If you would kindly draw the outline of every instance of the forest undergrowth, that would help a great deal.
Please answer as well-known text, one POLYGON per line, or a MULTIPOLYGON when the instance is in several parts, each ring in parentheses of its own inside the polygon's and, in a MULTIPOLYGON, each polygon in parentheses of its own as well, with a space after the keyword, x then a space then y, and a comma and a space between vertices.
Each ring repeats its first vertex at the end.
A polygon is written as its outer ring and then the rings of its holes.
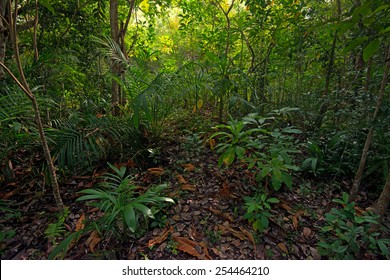
MULTIPOLYGON (((273 169, 263 176, 249 167, 250 163, 239 155, 229 163, 218 151, 218 145, 213 134, 217 128, 207 125, 209 131, 199 131, 194 122, 185 130, 188 119, 184 122, 173 124, 149 144, 146 155, 137 163, 131 158, 114 159, 108 166, 103 162, 89 173, 74 174, 61 184, 66 211, 58 213, 51 195, 45 188, 45 184, 38 174, 33 175, 35 165, 43 160, 40 154, 28 155, 22 148, 14 155, 18 165, 8 167, 15 181, 4 186, 1 191, 2 204, 2 259, 41 259, 54 258, 77 259, 314 259, 339 258, 380 259, 388 257, 389 215, 384 216, 382 230, 369 233, 369 226, 376 219, 369 213, 373 204, 371 190, 374 186, 366 185, 355 203, 351 204, 346 196, 352 182, 350 178, 302 172, 300 168, 284 169, 282 165, 274 162, 273 169), (123 221, 120 205, 116 214, 105 205, 80 201, 81 195, 97 195, 88 191, 97 187, 113 178, 114 185, 125 182, 124 187, 134 186, 133 195, 141 197, 153 186, 162 186, 158 196, 173 199, 172 204, 159 199, 151 206, 145 198, 145 203, 152 212, 140 214, 146 209, 141 207, 139 213, 123 215, 136 215, 133 228, 123 221), (273 177, 278 175, 278 167, 281 172, 295 170, 291 182, 285 178, 279 183, 273 177)), ((104 202, 110 204, 110 198, 97 196, 88 198, 104 202)), ((307 157, 297 148, 293 148, 299 159, 307 157)), ((303 135, 298 134, 293 140, 295 144, 302 142, 303 135)), ((120 192, 115 189, 111 194, 116 197, 120 192)), ((283 145, 292 139, 284 139, 283 145)), ((253 148, 248 153, 256 153, 253 148)))

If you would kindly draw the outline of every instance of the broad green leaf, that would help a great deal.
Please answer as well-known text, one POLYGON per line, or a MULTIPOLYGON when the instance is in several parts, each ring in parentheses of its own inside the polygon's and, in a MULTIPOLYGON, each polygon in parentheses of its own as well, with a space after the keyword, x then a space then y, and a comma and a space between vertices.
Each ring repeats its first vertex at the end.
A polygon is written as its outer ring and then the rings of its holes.
POLYGON ((289 174, 285 172, 282 172, 281 175, 282 180, 286 185, 290 190, 292 187, 292 176, 289 174))
POLYGON ((342 54, 346 54, 350 51, 353 50, 359 46, 361 46, 364 42, 368 40, 368 37, 364 36, 365 37, 359 37, 349 42, 347 46, 343 49, 342 54))
POLYGON ((221 156, 223 163, 227 166, 228 166, 234 161, 235 157, 235 151, 234 147, 229 147, 221 156))
POLYGON ((267 202, 272 203, 278 203, 281 201, 279 199, 275 198, 269 198, 268 197, 267 202))
POLYGON ((133 207, 141 211, 145 217, 147 216, 153 219, 154 219, 154 216, 150 208, 142 204, 136 203, 132 204, 133 207))
POLYGON ((54 9, 52 5, 49 0, 39 0, 39 3, 45 7, 54 15, 55 13, 54 9))
POLYGON ((124 206, 123 213, 126 224, 132 232, 135 232, 136 230, 137 224, 137 220, 135 211, 132 205, 131 204, 124 206))
POLYGON ((389 248, 390 244, 390 239, 379 239, 378 241, 377 239, 377 244, 381 251, 383 255, 387 257, 389 260, 390 256, 389 248))
POLYGON ((64 254, 65 254, 68 249, 68 247, 71 243, 73 241, 78 239, 80 235, 84 232, 83 231, 80 231, 72 233, 62 241, 52 250, 48 256, 49 261, 50 260, 53 260, 57 258, 61 253, 64 254))
POLYGON ((245 148, 244 148, 240 146, 236 146, 235 148, 235 152, 238 158, 239 159, 243 159, 246 151, 245 148))
POLYGON ((268 228, 269 224, 269 220, 268 220, 267 216, 263 215, 260 217, 260 221, 263 229, 264 229, 268 228))
POLYGON ((278 191, 280 189, 282 182, 280 179, 279 177, 279 180, 276 176, 272 176, 272 185, 275 191, 278 191))
POLYGON ((370 42, 369 43, 364 49, 363 52, 363 58, 366 63, 378 50, 380 44, 379 39, 377 39, 370 42))

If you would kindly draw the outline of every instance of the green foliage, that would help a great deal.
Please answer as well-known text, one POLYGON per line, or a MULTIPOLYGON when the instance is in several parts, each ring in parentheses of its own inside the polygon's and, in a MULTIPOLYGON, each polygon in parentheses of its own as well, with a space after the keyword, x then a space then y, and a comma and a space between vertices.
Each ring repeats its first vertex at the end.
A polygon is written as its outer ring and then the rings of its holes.
POLYGON ((86 170, 101 160, 108 158, 111 154, 134 155, 143 148, 142 137, 140 131, 136 129, 129 118, 119 118, 88 116, 83 116, 75 114, 64 120, 61 119, 53 121, 53 127, 46 129, 49 144, 52 148, 53 155, 57 160, 58 165, 64 172, 73 172, 81 169, 86 170))
POLYGON ((219 159, 219 166, 223 163, 228 167, 236 158, 248 163, 248 168, 253 169, 258 183, 264 182, 266 186, 270 182, 274 190, 278 191, 283 183, 290 188, 292 187, 292 177, 290 172, 300 170, 293 162, 292 154, 298 153, 297 142, 292 135, 300 133, 300 130, 292 127, 286 127, 282 129, 275 129, 271 131, 265 127, 273 121, 275 117, 268 117, 266 118, 260 117, 256 114, 250 114, 239 120, 231 120, 225 125, 217 125, 216 128, 224 131, 219 131, 211 135, 209 139, 219 137, 219 142, 216 147, 218 153, 222 153, 219 159))
POLYGON ((65 208, 64 211, 58 214, 57 221, 53 223, 50 223, 44 233, 46 238, 54 245, 56 243, 56 239, 64 235, 66 231, 65 225, 64 224, 67 217, 69 216, 70 212, 68 208, 65 208))
POLYGON ((377 225, 379 216, 369 211, 365 212, 361 215, 357 213, 354 202, 348 203, 349 195, 343 192, 342 198, 337 198, 332 201, 342 205, 341 209, 332 208, 325 216, 326 225, 321 228, 322 236, 322 240, 319 244, 319 251, 321 255, 330 259, 360 259, 367 255, 378 254, 386 258, 390 259, 390 253, 388 248, 390 244, 390 239, 381 238, 381 233, 377 230, 372 230, 372 225, 377 225))
POLYGON ((151 206, 157 206, 161 207, 163 202, 175 203, 171 198, 160 196, 160 194, 167 185, 161 185, 152 187, 144 192, 141 192, 137 186, 133 182, 133 178, 129 175, 125 177, 126 168, 122 167, 119 169, 109 163, 110 168, 114 171, 114 174, 109 173, 101 177, 103 181, 98 189, 86 189, 79 192, 83 195, 77 199, 77 201, 94 200, 90 203, 98 208, 105 214, 98 220, 98 229, 104 233, 112 232, 117 233, 125 233, 129 230, 133 233, 137 232, 140 228, 139 224, 143 221, 145 224, 151 219, 155 218, 154 213, 157 213, 151 209, 151 206))
POLYGON ((10 203, 3 200, 0 200, 0 215, 1 213, 0 224, 1 229, 0 232, 0 255, 7 249, 4 243, 5 242, 10 239, 11 239, 16 235, 16 231, 13 229, 5 228, 4 224, 7 222, 8 223, 14 219, 20 218, 21 214, 19 211, 12 208, 10 203))
POLYGON ((74 241, 79 239, 84 232, 85 231, 78 231, 70 234, 56 246, 53 249, 48 256, 48 259, 50 260, 59 259, 57 258, 63 259, 68 251, 70 246, 74 241))
POLYGON ((273 216, 270 212, 272 203, 277 203, 280 201, 277 199, 272 197, 268 197, 268 195, 264 193, 256 195, 255 197, 244 197, 246 213, 243 217, 252 223, 254 230, 261 233, 265 231, 264 230, 268 229, 269 223, 269 218, 273 216))
POLYGON ((256 131, 256 129, 245 130, 246 122, 242 120, 231 120, 225 125, 218 125, 214 128, 221 130, 225 129, 228 131, 219 131, 211 135, 210 138, 211 139, 219 136, 220 143, 216 147, 218 153, 221 153, 218 163, 221 166, 223 162, 227 166, 233 163, 236 158, 240 160, 244 158, 246 151, 246 147, 250 141, 250 135, 256 131))

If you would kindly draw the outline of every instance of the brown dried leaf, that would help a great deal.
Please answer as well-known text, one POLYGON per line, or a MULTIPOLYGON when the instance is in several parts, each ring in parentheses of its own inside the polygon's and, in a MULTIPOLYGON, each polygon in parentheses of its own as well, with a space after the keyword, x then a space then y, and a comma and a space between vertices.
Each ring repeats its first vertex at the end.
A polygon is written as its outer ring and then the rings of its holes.
POLYGON ((256 250, 256 243, 254 238, 252 234, 244 228, 240 227, 239 227, 241 231, 242 232, 246 235, 253 245, 255 252, 256 250))
POLYGON ((203 252, 201 244, 183 237, 178 236, 174 236, 172 240, 178 243, 177 248, 179 250, 201 259, 211 259, 210 257, 205 254, 205 256, 201 256, 203 252))
POLYGON ((92 231, 88 239, 85 242, 85 244, 89 249, 92 253, 94 253, 94 249, 97 244, 101 241, 101 239, 97 231, 92 231))
POLYGON ((203 259, 205 259, 212 260, 211 256, 210 256, 208 251, 207 244, 203 241, 199 243, 200 245, 203 249, 203 259))
POLYGON ((304 227, 303 230, 303 234, 307 239, 311 234, 311 229, 307 227, 304 227))
POLYGON ((85 217, 85 216, 83 213, 78 220, 76 224, 75 229, 76 232, 81 230, 84 229, 85 225, 84 223, 85 217))
POLYGON ((293 228, 296 230, 298 229, 299 219, 299 214, 295 214, 292 219, 293 228))
POLYGON ((220 195, 223 197, 230 197, 231 195, 228 181, 226 180, 224 180, 222 184, 222 189, 220 191, 220 195))
POLYGON ((181 186, 181 189, 184 190, 192 191, 196 191, 196 187, 193 185, 189 184, 185 184, 181 186))
POLYGON ((210 207, 211 208, 205 208, 215 214, 220 216, 226 219, 230 222, 233 222, 234 221, 232 217, 229 214, 221 212, 220 210, 217 210, 210 207))
POLYGON ((182 166, 184 169, 184 171, 189 172, 191 172, 195 170, 195 166, 193 164, 189 163, 187 164, 182 164, 182 166))
POLYGON ((293 211, 293 209, 285 203, 283 202, 279 204, 280 207, 284 209, 290 213, 294 212, 293 211))
POLYGON ((225 259, 226 257, 222 252, 215 248, 211 248, 211 249, 214 253, 215 254, 222 259, 225 259))
POLYGON ((127 167, 130 168, 136 168, 137 166, 137 164, 131 159, 130 158, 127 162, 127 167))
POLYGON ((176 178, 181 184, 187 184, 187 180, 185 179, 184 178, 182 175, 178 174, 177 173, 176 178))
POLYGON ((149 240, 147 245, 148 247, 152 247, 153 246, 161 243, 165 241, 169 235, 169 234, 173 232, 173 228, 170 224, 169 228, 168 226, 162 231, 160 235, 153 239, 149 240))
POLYGON ((160 177, 164 172, 164 169, 162 168, 149 168, 148 171, 150 174, 156 177, 160 177))
POLYGON ((245 240, 247 239, 245 235, 244 233, 243 235, 243 233, 236 230, 230 227, 231 226, 218 225, 219 228, 224 232, 230 232, 234 236, 240 239, 241 240, 245 240))
POLYGON ((283 243, 278 243, 277 245, 284 253, 288 254, 288 250, 285 244, 283 243))
POLYGON ((216 144, 216 143, 215 139, 210 139, 209 141, 209 145, 211 150, 214 150, 214 148, 216 144))
POLYGON ((191 239, 196 240, 201 240, 202 238, 203 237, 195 227, 192 223, 188 230, 188 235, 189 235, 191 239))

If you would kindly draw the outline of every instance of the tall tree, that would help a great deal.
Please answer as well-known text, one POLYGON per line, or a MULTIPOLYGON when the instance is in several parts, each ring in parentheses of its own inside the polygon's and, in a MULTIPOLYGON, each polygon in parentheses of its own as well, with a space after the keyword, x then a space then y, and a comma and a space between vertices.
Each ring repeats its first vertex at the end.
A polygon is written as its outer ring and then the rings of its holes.
MULTIPOLYGON (((119 38, 119 32, 118 9, 118 0, 110 0, 110 23, 111 37, 114 42, 119 46, 120 45, 119 38)), ((117 117, 120 113, 120 109, 119 105, 120 99, 120 88, 118 83, 114 77, 112 80, 112 86, 111 91, 112 97, 111 101, 112 107, 112 114, 117 117)), ((111 68, 113 75, 118 77, 120 73, 119 72, 119 68, 117 63, 113 59, 111 62, 111 68)))
MULTIPOLYGON (((374 132, 374 126, 372 125, 369 129, 361 156, 359 166, 354 179, 350 197, 350 201, 354 200, 358 192, 366 164, 368 153, 372 140, 374 132)), ((385 67, 382 82, 375 109, 375 110, 371 121, 373 125, 377 119, 382 102, 388 80, 388 77, 390 65, 390 46, 387 47, 387 52, 385 56, 385 67)))
MULTIPOLYGON (((9 12, 8 13, 9 7, 9 1, 7 0, 0 0, 0 62, 3 63, 5 62, 6 50, 7 42, 9 39, 9 34, 8 30, 9 28, 8 24, 9 25, 7 20, 9 12)), ((0 68, 0 81, 4 79, 5 78, 4 73, 5 75, 3 68, 0 68)))
POLYGON ((9 31, 14 51, 14 55, 20 77, 20 81, 9 69, 4 63, 0 61, 1 68, 5 70, 11 77, 30 100, 35 114, 35 119, 39 134, 44 154, 48 167, 49 173, 52 189, 56 204, 59 210, 64 210, 64 205, 61 196, 60 190, 53 161, 46 137, 44 132, 43 125, 40 114, 39 106, 37 100, 35 96, 32 92, 26 79, 23 70, 19 52, 18 42, 16 25, 18 13, 18 0, 15 1, 15 7, 13 13, 11 7, 11 0, 8 0, 8 19, 9 31))

